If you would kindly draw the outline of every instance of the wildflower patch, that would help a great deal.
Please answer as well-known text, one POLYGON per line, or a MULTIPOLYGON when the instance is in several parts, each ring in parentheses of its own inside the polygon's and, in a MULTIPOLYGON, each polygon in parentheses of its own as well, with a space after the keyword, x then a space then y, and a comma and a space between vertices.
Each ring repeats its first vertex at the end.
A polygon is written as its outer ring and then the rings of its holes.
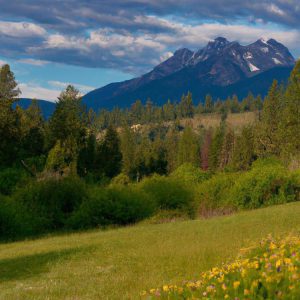
POLYGON ((242 299, 300 299, 300 237, 289 237, 282 239, 275 239, 271 236, 261 241, 259 246, 251 250, 247 250, 232 263, 213 268, 209 271, 202 273, 198 280, 186 282, 182 286, 172 285, 164 285, 163 287, 142 292, 141 299, 233 299, 237 300, 242 299))

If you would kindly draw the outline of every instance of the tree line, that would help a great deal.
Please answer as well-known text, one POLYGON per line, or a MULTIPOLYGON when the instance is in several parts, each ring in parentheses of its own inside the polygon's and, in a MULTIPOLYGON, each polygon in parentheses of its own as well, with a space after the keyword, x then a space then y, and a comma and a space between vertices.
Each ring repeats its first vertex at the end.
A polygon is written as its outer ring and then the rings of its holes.
POLYGON ((140 100, 136 101, 129 110, 116 108, 111 111, 101 110, 98 114, 91 110, 87 111, 82 104, 79 91, 69 85, 59 96, 55 111, 49 120, 44 120, 37 101, 33 101, 28 109, 22 109, 17 103, 20 92, 9 65, 4 65, 0 71, 0 168, 22 167, 34 176, 64 177, 70 175, 79 175, 87 180, 96 181, 108 180, 121 174, 130 180, 137 180, 155 173, 163 175, 171 173, 182 164, 189 163, 199 168, 213 172, 224 170, 247 170, 257 158, 272 156, 276 156, 288 164, 299 164, 300 143, 300 61, 292 71, 287 87, 281 86, 275 80, 263 102, 260 96, 254 97, 251 93, 241 101, 235 96, 224 101, 219 100, 215 101, 208 95, 203 104, 194 105, 191 93, 184 95, 179 103, 168 102, 160 107, 154 105, 149 99, 144 106, 140 100), (222 116, 218 128, 194 128, 190 125, 183 127, 178 120, 185 118, 193 119, 196 114, 218 113, 222 116), (227 124, 227 113, 258 111, 257 120, 238 131, 227 124))

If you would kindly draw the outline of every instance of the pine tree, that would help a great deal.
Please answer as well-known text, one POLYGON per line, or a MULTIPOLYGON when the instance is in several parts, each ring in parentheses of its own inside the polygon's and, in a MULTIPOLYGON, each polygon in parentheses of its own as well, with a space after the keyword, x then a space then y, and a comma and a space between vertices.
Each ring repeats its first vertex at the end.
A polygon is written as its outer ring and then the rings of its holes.
POLYGON ((213 110, 213 100, 211 96, 212 95, 207 94, 209 95, 206 95, 204 108, 204 112, 207 113, 211 113, 213 110))
POLYGON ((210 128, 205 134, 203 143, 201 147, 201 168, 204 170, 208 170, 209 166, 209 152, 211 147, 212 137, 212 131, 210 128))
POLYGON ((220 159, 223 141, 224 140, 225 128, 224 124, 222 123, 216 130, 213 136, 209 152, 209 169, 213 171, 215 171, 219 168, 220 164, 220 159))
POLYGON ((250 166, 252 162, 256 159, 256 156, 254 152, 254 135, 253 128, 250 126, 245 126, 242 130, 240 135, 237 136, 235 140, 233 153, 231 166, 232 166, 234 170, 240 171, 243 170, 247 170, 250 166))
POLYGON ((199 160, 199 148, 197 136, 193 131, 191 127, 187 126, 184 130, 179 140, 178 149, 177 160, 178 158, 178 165, 180 165, 184 163, 190 163, 196 166, 199 166, 200 161, 199 160))
POLYGON ((280 151, 280 147, 281 141, 279 131, 279 124, 281 120, 282 109, 283 101, 282 97, 278 88, 278 83, 275 79, 264 102, 263 109, 261 115, 261 119, 258 125, 257 134, 257 151, 260 156, 279 155, 280 151))
POLYGON ((223 169, 229 164, 231 163, 234 149, 234 141, 235 139, 234 132, 231 128, 229 129, 228 129, 224 139, 220 156, 220 168, 223 169))
POLYGON ((12 106, 16 99, 20 93, 19 89, 17 89, 17 84, 15 80, 13 72, 11 72, 9 65, 5 65, 0 68, 0 138, 0 165, 10 165, 14 163, 17 157, 18 151, 19 151, 18 147, 20 142, 21 136, 21 130, 19 117, 18 113, 14 110, 12 106))
POLYGON ((134 134, 130 128, 131 127, 125 126, 123 127, 120 137, 121 145, 120 147, 122 155, 122 172, 126 174, 128 176, 133 179, 136 174, 135 173, 135 158, 136 144, 134 136, 134 134))
POLYGON ((122 154, 120 148, 120 140, 118 134, 116 130, 113 126, 109 126, 106 132, 103 140, 99 148, 97 155, 97 164, 99 167, 107 177, 112 178, 119 174, 121 170, 122 164, 122 154))
POLYGON ((286 159, 291 159, 296 157, 296 159, 300 160, 300 96, 300 61, 298 61, 291 74, 285 96, 285 102, 282 115, 282 120, 280 126, 280 133, 281 149, 283 154, 286 159))

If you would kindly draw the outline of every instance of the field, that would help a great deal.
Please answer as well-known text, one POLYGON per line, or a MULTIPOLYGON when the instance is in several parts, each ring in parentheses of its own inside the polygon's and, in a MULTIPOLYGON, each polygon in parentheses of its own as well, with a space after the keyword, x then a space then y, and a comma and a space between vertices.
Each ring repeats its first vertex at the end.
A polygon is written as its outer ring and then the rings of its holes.
MULTIPOLYGON (((180 123, 184 126, 188 126, 187 125, 191 126, 195 129, 200 128, 198 127, 203 127, 207 129, 211 127, 211 128, 215 128, 219 126, 221 121, 221 114, 217 114, 213 113, 211 114, 207 114, 195 115, 193 119, 182 119, 180 123)), ((254 123, 257 118, 257 114, 254 112, 242 112, 244 113, 240 113, 228 114, 226 121, 229 127, 231 127, 238 131, 244 126, 249 125, 254 123)))
POLYGON ((47 237, 35 240, 4 244, 0 245, 0 299, 137 299, 141 291, 167 284, 179 284, 184 280, 196 279, 201 272, 221 263, 229 261, 235 258, 241 248, 247 248, 270 233, 276 236, 300 231, 300 202, 244 212, 234 215, 203 220, 187 221, 155 225, 149 224, 141 224, 137 226, 103 231, 96 231, 47 237))

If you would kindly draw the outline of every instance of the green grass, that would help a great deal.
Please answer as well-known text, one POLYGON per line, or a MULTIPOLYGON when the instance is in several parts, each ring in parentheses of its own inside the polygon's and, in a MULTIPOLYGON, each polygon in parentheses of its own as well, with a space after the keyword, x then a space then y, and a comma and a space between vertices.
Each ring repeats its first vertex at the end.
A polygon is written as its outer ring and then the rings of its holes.
POLYGON ((230 216, 218 217, 206 220, 200 220, 154 225, 146 224, 106 231, 93 231, 81 233, 48 237, 31 241, 26 241, 0 245, 0 299, 137 299, 141 291, 164 284, 180 283, 184 280, 196 279, 200 273, 218 264, 235 258, 240 248, 248 247, 270 233, 276 236, 295 231, 300 232, 300 203, 292 203, 287 205, 275 206, 263 209, 245 212, 230 216))

